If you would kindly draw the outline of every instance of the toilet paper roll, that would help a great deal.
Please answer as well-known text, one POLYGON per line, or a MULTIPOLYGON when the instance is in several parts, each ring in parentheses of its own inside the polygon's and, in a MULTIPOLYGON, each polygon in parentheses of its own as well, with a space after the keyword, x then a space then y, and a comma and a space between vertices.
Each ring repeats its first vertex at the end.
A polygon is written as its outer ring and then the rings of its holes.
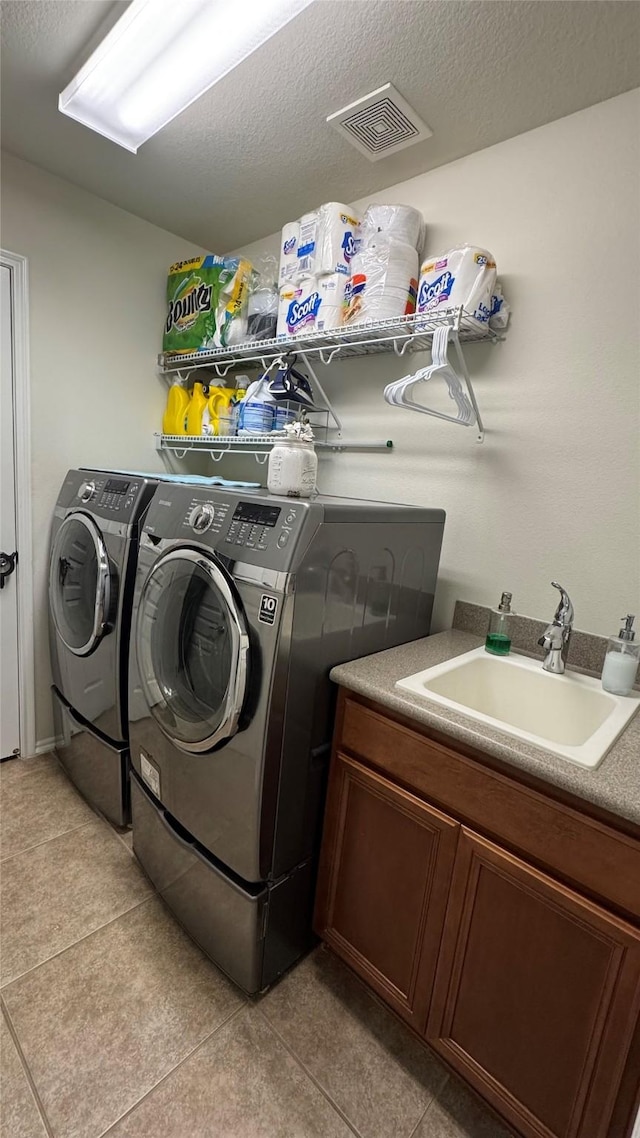
POLYGON ((387 236, 420 250, 424 240, 424 220, 421 212, 407 205, 395 205, 372 203, 366 209, 362 219, 361 228, 362 232, 382 232, 387 236))
POLYGON ((294 279, 297 271, 298 263, 297 255, 300 236, 299 221, 286 223, 282 230, 281 237, 280 251, 279 274, 278 280, 281 287, 294 279))
POLYGON ((487 327, 491 310, 491 297, 496 283, 496 266, 494 257, 484 248, 466 245, 448 251, 440 256, 427 259, 421 267, 417 307, 418 313, 434 312, 440 309, 463 307, 468 315, 465 319, 466 326, 487 327))

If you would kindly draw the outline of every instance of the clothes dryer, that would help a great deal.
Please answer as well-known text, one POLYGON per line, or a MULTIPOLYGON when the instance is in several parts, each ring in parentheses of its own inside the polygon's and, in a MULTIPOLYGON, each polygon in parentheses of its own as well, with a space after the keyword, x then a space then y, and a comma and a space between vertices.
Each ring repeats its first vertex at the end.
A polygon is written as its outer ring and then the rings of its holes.
POLYGON ((128 658, 131 610, 140 525, 157 484, 153 478, 80 469, 67 472, 54 511, 50 550, 49 585, 50 633, 54 704, 59 742, 56 748, 60 761, 79 790, 92 805, 116 824, 125 825, 129 819, 129 799, 127 757, 128 717, 128 658))

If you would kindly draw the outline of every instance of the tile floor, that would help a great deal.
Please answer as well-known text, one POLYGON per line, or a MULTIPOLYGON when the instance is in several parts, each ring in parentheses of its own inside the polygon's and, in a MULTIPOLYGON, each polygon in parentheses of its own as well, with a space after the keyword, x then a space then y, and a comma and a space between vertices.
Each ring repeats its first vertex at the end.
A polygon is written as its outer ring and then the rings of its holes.
POLYGON ((510 1138, 500 1123, 324 948, 317 949, 263 998, 248 1001, 193 945, 155 896, 132 854, 130 835, 121 835, 93 813, 76 792, 52 756, 26 762, 14 761, 0 765, 0 872, 1 902, 0 954, 1 1138, 298 1138, 510 1138))

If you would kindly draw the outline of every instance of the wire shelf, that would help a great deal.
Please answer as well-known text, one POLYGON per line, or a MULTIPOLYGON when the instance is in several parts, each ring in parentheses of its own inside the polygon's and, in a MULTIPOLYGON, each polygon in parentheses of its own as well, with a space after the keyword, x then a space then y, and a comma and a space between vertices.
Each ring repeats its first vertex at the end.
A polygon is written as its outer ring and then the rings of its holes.
POLYGON ((313 355, 327 366, 337 357, 346 358, 389 352, 402 356, 407 352, 426 351, 430 348, 434 332, 442 326, 449 328, 460 342, 496 342, 503 337, 488 328, 480 330, 471 315, 461 307, 440 312, 396 318, 390 321, 368 322, 327 332, 313 332, 292 337, 284 337, 237 345, 232 347, 177 355, 159 354, 158 364, 163 374, 202 368, 214 370, 221 379, 231 370, 239 365, 267 367, 286 353, 313 355))
MULTIPOLYGON (((155 433, 156 449, 174 452, 181 456, 189 452, 209 453, 214 461, 228 453, 251 455, 267 455, 278 440, 288 438, 284 431, 274 431, 267 434, 214 436, 210 435, 195 436, 155 433)), ((334 451, 353 450, 390 450, 394 447, 392 440, 354 440, 344 439, 338 435, 334 437, 327 429, 324 438, 313 440, 316 450, 334 451)))

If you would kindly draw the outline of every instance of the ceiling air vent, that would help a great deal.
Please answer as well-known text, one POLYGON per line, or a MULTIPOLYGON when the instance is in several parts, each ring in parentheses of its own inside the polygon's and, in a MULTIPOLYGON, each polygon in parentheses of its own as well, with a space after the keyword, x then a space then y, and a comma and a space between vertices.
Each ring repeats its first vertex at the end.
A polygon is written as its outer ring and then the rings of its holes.
POLYGON ((371 161, 377 161, 397 151, 430 137, 433 133, 391 83, 383 86, 328 117, 326 121, 337 129, 363 154, 371 161))

